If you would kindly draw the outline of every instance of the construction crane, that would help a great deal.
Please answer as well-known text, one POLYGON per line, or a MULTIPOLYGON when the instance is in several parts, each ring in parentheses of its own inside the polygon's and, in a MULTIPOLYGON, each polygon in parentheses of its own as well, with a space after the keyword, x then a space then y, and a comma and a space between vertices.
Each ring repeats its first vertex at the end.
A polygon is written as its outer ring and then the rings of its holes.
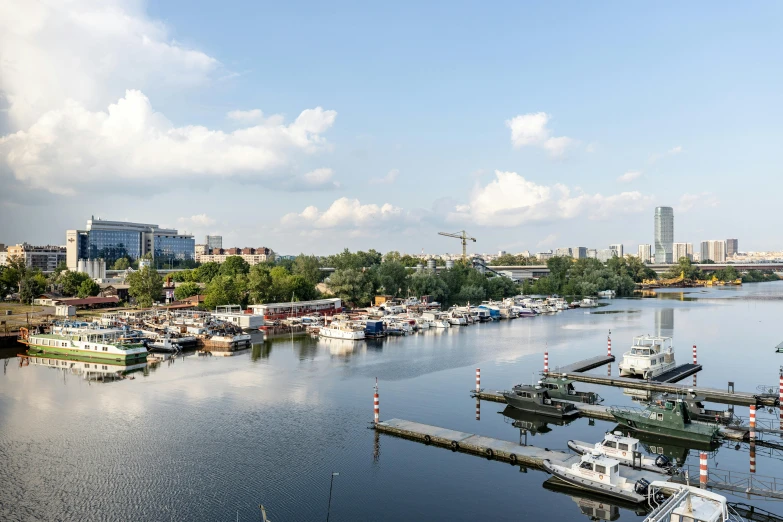
POLYGON ((477 241, 475 238, 468 236, 464 230, 459 233, 453 233, 439 232, 438 234, 443 236, 461 239, 462 243, 462 258, 465 262, 467 257, 466 249, 468 240, 475 242, 477 241))

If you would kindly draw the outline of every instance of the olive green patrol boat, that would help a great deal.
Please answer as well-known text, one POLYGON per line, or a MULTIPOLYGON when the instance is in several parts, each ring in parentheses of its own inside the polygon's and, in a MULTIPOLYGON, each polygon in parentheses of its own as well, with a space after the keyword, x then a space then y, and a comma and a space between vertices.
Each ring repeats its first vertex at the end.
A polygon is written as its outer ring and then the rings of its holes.
POLYGON ((512 391, 504 391, 503 395, 508 405, 521 410, 537 414, 561 418, 579 414, 579 411, 571 403, 562 401, 554 400, 549 394, 548 390, 539 386, 521 385, 521 384, 513 387, 512 391))
POLYGON ((692 441, 712 443, 716 442, 720 439, 719 426, 715 424, 695 421, 690 413, 686 404, 681 399, 661 399, 653 402, 645 409, 629 407, 610 407, 610 411, 618 423, 633 430, 668 437, 692 441))
POLYGON ((604 400, 599 395, 593 392, 587 392, 577 391, 573 385, 574 381, 563 377, 558 377, 548 376, 538 381, 538 386, 547 390, 552 399, 583 403, 588 404, 598 404, 604 400))

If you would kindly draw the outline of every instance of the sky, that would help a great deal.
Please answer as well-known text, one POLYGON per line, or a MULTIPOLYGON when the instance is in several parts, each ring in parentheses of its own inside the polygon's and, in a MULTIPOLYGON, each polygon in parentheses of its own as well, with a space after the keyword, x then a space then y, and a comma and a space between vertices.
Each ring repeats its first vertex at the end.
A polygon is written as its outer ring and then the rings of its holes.
POLYGON ((472 252, 520 252, 579 246, 605 248, 618 242, 634 253, 638 243, 653 243, 653 208, 673 206, 677 243, 738 237, 740 250, 783 250, 780 227, 783 50, 778 29, 783 25, 783 4, 758 2, 629 3, 625 2, 246 2, 97 0, 7 0, 0 4, 0 243, 64 244, 66 229, 83 228, 90 217, 156 223, 196 235, 221 234, 226 246, 266 246, 282 254, 328 254, 347 248, 442 253, 460 251, 460 242, 436 234, 464 230, 477 239, 472 252))

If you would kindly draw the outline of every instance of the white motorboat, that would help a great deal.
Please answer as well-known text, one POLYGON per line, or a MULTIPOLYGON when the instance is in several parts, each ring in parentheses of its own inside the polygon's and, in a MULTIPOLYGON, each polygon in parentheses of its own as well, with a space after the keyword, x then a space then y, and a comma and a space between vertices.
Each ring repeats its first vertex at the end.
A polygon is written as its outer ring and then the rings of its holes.
POLYGON ((634 337, 631 350, 623 354, 623 358, 619 365, 620 376, 639 376, 645 379, 653 378, 670 370, 676 366, 673 350, 671 337, 662 337, 647 335, 634 337))
POLYGON ((338 339, 351 340, 361 340, 365 339, 365 331, 362 326, 349 321, 336 319, 329 324, 321 327, 318 332, 319 336, 338 339))
POLYGON ((605 290, 597 292, 599 297, 608 298, 613 298, 616 296, 616 292, 613 290, 605 290))
POLYGON ((738 514, 729 508, 726 497, 710 491, 692 486, 660 481, 654 481, 649 485, 648 490, 649 505, 654 508, 644 522, 743 522, 743 518, 738 514))
POLYGON ((563 462, 546 459, 542 462, 545 470, 561 481, 573 487, 618 498, 635 503, 640 503, 648 500, 648 488, 650 483, 657 480, 665 481, 666 477, 663 473, 646 470, 641 470, 625 467, 621 468, 618 460, 609 457, 599 452, 594 451, 581 456, 580 460, 569 467, 563 462))
POLYGON ((570 449, 579 454, 588 454, 596 451, 618 461, 621 465, 632 466, 652 471, 667 472, 673 468, 671 461, 665 455, 658 455, 653 458, 642 454, 639 440, 631 437, 623 436, 621 432, 606 433, 603 440, 594 444, 573 440, 569 440, 567 444, 570 449))
POLYGON ((579 303, 579 307, 582 308, 589 308, 598 307, 598 303, 597 303, 596 299, 587 297, 582 299, 579 303))

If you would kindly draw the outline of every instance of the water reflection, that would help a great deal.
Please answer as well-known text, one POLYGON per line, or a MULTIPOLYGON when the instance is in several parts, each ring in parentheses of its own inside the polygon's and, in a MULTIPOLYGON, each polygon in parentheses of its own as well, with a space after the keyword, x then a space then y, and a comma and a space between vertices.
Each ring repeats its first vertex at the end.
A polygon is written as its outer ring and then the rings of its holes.
POLYGON ((98 361, 94 359, 74 356, 59 356, 55 354, 42 355, 37 352, 27 352, 25 356, 19 356, 19 366, 26 366, 30 365, 60 370, 64 375, 74 375, 82 377, 85 381, 96 382, 111 382, 128 378, 133 379, 133 373, 146 370, 147 363, 143 362, 129 365, 125 365, 107 361, 98 361))
POLYGON ((593 521, 613 521, 619 519, 621 514, 621 509, 627 510, 632 512, 638 516, 644 516, 648 512, 644 505, 639 505, 612 498, 610 502, 604 497, 583 490, 579 490, 552 477, 543 483, 543 487, 548 490, 568 495, 578 507, 581 514, 593 521))
POLYGON ((260 359, 268 359, 271 353, 272 349, 272 342, 268 343, 260 343, 252 345, 251 354, 251 360, 256 361, 260 359))
POLYGON ((544 416, 530 412, 526 412, 510 406, 506 406, 506 408, 500 413, 505 417, 505 421, 515 427, 534 436, 537 434, 545 434, 553 431, 548 425, 559 426, 565 426, 571 424, 575 419, 575 417, 563 418, 559 418, 548 416, 544 416))
POLYGON ((674 330, 674 308, 661 308, 655 310, 654 319, 655 317, 655 335, 659 337, 672 337, 674 330))

